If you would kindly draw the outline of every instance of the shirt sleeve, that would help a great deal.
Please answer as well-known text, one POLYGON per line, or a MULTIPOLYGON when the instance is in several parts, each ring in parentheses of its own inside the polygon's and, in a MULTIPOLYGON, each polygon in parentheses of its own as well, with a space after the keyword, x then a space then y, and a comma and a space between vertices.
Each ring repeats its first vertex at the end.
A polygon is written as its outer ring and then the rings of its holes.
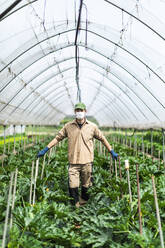
POLYGON ((56 145, 65 138, 67 137, 67 135, 66 126, 64 126, 58 133, 54 139, 46 146, 49 148, 51 148, 56 145))
POLYGON ((94 132, 94 138, 102 142, 105 147, 110 151, 112 150, 112 148, 107 140, 103 134, 96 125, 94 132))

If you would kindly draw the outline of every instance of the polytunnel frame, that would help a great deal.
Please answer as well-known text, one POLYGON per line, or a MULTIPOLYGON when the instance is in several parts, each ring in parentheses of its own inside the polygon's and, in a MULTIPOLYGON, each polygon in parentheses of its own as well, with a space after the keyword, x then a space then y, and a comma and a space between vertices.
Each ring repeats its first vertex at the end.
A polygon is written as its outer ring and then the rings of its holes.
MULTIPOLYGON (((95 34, 104 39, 106 39, 106 38, 95 33, 96 32, 88 31, 91 32, 95 34)), ((38 45, 40 42, 34 45, 34 46, 38 45)), ((117 44, 111 41, 109 42, 111 42, 115 44, 117 44)), ((46 40, 50 38, 49 36, 46 40)), ((164 107, 160 102, 159 103, 164 107)), ((123 49, 123 48, 119 46, 119 47, 123 49)), ((128 53, 130 52, 126 50, 128 53)), ((153 97, 156 99, 154 95, 153 97)), ((2 91, 4 89, 3 87, 2 91)), ((2 108, 1 112, 3 110, 2 108)), ((71 30, 67 31, 68 32, 71 30)), ((29 49, 30 50, 32 47, 29 49)), ((58 33, 57 35, 59 35, 58 33)), ((43 42, 42 40, 41 42, 43 42)), ((19 56, 21 56, 20 54, 19 56)), ((74 28, 74 30, 75 30, 75 29, 74 28)), ((83 29, 82 28, 82 30, 83 30, 83 29)), ((26 52, 26 51, 25 50, 25 52, 26 52)), ((24 54, 24 53, 23 52, 23 54, 24 54)), ((16 59, 16 58, 15 57, 15 59, 16 59)), ((11 63, 11 62, 10 61, 10 63, 11 63)), ((146 64, 146 66, 147 66, 147 65, 146 64)), ((6 86, 7 86, 7 85, 6 84, 6 86)), ((4 87, 5 87, 5 86, 4 85, 4 87)), ((13 97, 13 99, 14 99, 14 98, 13 97)))
POLYGON ((140 19, 128 11, 122 8, 116 4, 115 4, 108 0, 102 0, 113 6, 116 8, 120 9, 123 13, 124 12, 135 19, 148 28, 162 39, 165 41, 165 38, 159 33, 149 25, 145 22, 140 19))
MULTIPOLYGON (((29 5, 35 2, 40 1, 38 0, 34 0, 30 2, 26 4, 25 4, 22 6, 11 12, 9 11, 11 10, 7 11, 11 13, 5 14, 2 18, 2 14, 4 13, 0 14, 0 23, 2 21, 11 15, 15 13, 21 9, 28 6, 29 5)), ((20 2, 23 0, 18 1, 20 2)))
MULTIPOLYGON (((129 51, 125 48, 121 46, 117 43, 97 33, 91 30, 87 30, 83 28, 79 28, 79 30, 80 30, 91 33, 94 35, 98 36, 98 37, 103 39, 113 44, 121 49, 133 57, 141 63, 154 74, 164 83, 165 83, 165 80, 164 80, 148 65, 144 62, 138 57, 131 52, 129 51)), ((37 46, 41 43, 52 38, 57 37, 55 36, 60 35, 70 32, 77 30, 74 28, 72 29, 63 31, 63 32, 47 37, 41 41, 40 41, 33 45, 29 48, 17 56, 6 65, 0 71, 0 73, 4 70, 17 59, 27 52, 28 51, 36 46, 37 46)))
MULTIPOLYGON (((31 94, 35 92, 36 88, 37 89, 45 83, 50 80, 55 76, 60 74, 61 73, 65 72, 65 69, 64 71, 58 72, 56 73, 52 76, 48 78, 44 81, 43 81, 28 94, 21 102, 11 113, 11 114, 26 100, 31 94)), ((135 101, 132 101, 131 97, 128 96, 130 95, 125 94, 125 93, 122 88, 115 84, 112 79, 109 78, 103 74, 99 73, 103 76, 112 82, 116 87, 120 89, 120 91, 126 95, 129 99, 136 107, 137 109, 138 107, 139 113, 140 111, 142 115, 147 119, 147 118, 139 108, 134 102, 135 101)), ((83 59, 94 64, 98 66, 104 70, 105 68, 102 67, 98 64, 93 61, 86 58, 83 59)), ((130 109, 129 110, 127 105, 126 104, 126 109, 128 109, 131 114, 135 116, 134 117, 136 118, 137 121, 137 118, 130 109)), ((57 63, 59 64, 66 61, 67 59, 63 60, 57 63)), ((30 105, 35 101, 38 100, 40 100, 39 98, 37 99, 37 98, 33 100, 33 102, 30 103, 30 105)), ((27 109, 24 109, 22 113, 26 111, 28 109, 29 105, 25 108, 27 109)), ((125 85, 125 83, 119 79, 117 79, 121 82, 125 85)), ((54 64, 49 67, 49 68, 54 66, 57 64, 54 64)), ((34 78, 33 79, 29 81, 32 82, 34 78)), ((94 71, 98 72, 97 70, 94 71)), ((72 68, 73 67, 69 68, 72 69, 72 68)), ((138 97, 136 94, 135 95, 138 97)), ((33 110, 35 107, 34 105, 34 107, 33 110)), ((71 59, 70 57, 69 59, 71 59)), ((36 105, 38 105, 37 103, 36 105)))
MULTIPOLYGON (((122 100, 119 98, 118 97, 115 93, 111 92, 110 88, 108 88, 105 84, 103 85, 97 80, 94 79, 89 77, 83 77, 86 79, 90 79, 88 80, 94 81, 101 86, 107 91, 114 96, 120 101, 124 104, 122 105, 126 105, 123 100, 122 100)), ((45 91, 44 92, 45 94, 48 90, 50 91, 54 90, 52 88, 56 85, 53 85, 50 87, 45 91)), ((64 80, 64 82, 68 80, 68 78, 72 78, 73 77, 68 77, 64 79, 62 79, 56 82, 57 83, 60 81, 64 80)), ((136 117, 134 118, 138 120, 136 116, 136 114, 135 116, 133 112, 132 114, 136 117)), ((65 86, 61 85, 60 87, 57 88, 63 87, 65 86)), ((47 95, 45 96, 46 98, 49 94, 48 92, 47 95)), ((102 73, 99 74, 104 76, 104 74, 100 74, 102 73)), ((35 101, 38 99, 33 100, 35 101)), ((89 106, 88 109, 89 111, 89 106)), ((91 103, 90 104, 91 106, 91 103)))
MULTIPOLYGON (((112 43, 120 48, 126 52, 127 52, 132 56, 139 61, 149 69, 164 83, 165 83, 165 81, 156 73, 145 63, 143 61, 133 54, 126 49, 120 46, 116 43, 92 31, 88 30, 88 32, 92 32, 91 33, 112 43)), ((58 35, 65 34, 63 33, 74 31, 77 29, 73 28, 75 29, 68 30, 54 35, 46 38, 39 42, 33 45, 22 53, 15 57, 15 59, 11 61, 0 71, 1 72, 9 65, 13 62, 18 58, 31 49, 41 43, 49 39, 58 35)), ((144 88, 148 91, 163 108, 164 109, 165 107, 146 87, 142 84, 144 88)), ((3 87, 0 91, 0 93, 8 86, 13 79, 3 87)), ((125 68, 126 67, 121 66, 120 67, 126 71, 130 74, 125 68)), ((114 62, 113 60, 108 57, 105 58, 109 59, 114 62)), ((86 31, 86 30, 81 28, 80 30, 86 31)), ((98 54, 102 55, 103 57, 103 54, 98 52, 98 54)), ((131 74, 135 79, 137 79, 136 77, 131 74)), ((15 77, 16 78, 19 74, 15 77)), ((140 81, 137 80, 139 83, 140 81)), ((80 44, 81 46, 81 43, 80 44)), ((69 45, 68 46, 69 48, 69 45)))
MULTIPOLYGON (((75 67, 70 67, 68 68, 63 70, 62 73, 64 73, 64 72, 74 68, 75 67)), ((30 112, 27 113, 31 113, 37 106, 38 108, 38 104, 36 102, 36 104, 32 109, 30 112)), ((46 111, 47 105, 43 111, 43 108, 42 110, 42 114, 43 112, 44 111, 46 111)), ((40 85, 41 86, 37 86, 37 88, 38 88, 43 85, 43 81, 40 85)), ((36 99, 35 98, 33 102, 37 100, 41 100, 37 98, 36 99)), ((23 110, 22 113, 26 111, 28 108, 27 106, 26 110, 23 110)), ((49 79, 51 80, 54 76, 54 75, 49 79)), ((115 95, 114 94, 114 93, 111 92, 111 94, 115 95)), ((45 83, 48 81, 46 80, 44 83, 45 83)), ((54 95, 52 98, 54 99, 54 95)), ((104 74, 99 73, 102 75, 104 74)), ((61 73, 56 73, 59 74, 61 73)), ((52 87, 54 86, 53 84, 52 87)), ((125 112, 124 109, 123 111, 125 112)), ((60 81, 62 81, 61 79, 60 81)), ((57 81, 56 83, 58 83, 57 81)))
MULTIPOLYGON (((115 61, 96 50, 87 46, 87 48, 95 52, 109 60, 117 65, 129 74, 143 86, 154 98, 155 99, 160 103, 158 99, 157 100, 155 96, 153 96, 152 92, 149 91, 140 80, 139 80, 131 73, 124 67, 119 64, 120 63, 115 62, 115 61)), ((26 67, 13 78, 9 81, 7 85, 5 85, 3 89, 0 92, 2 92, 4 88, 8 86, 16 77, 30 66, 36 62, 44 57, 49 55, 49 54, 54 52, 55 51, 49 52, 51 53, 45 55, 26 67)), ((158 117, 140 97, 127 85, 126 85, 143 103, 152 113, 159 121, 160 119, 158 117)), ((0 112, 4 110, 7 106, 20 92, 20 91, 24 89, 25 85, 21 90, 17 92, 13 97, 0 111, 0 112)), ((56 53, 59 50, 73 46, 75 45, 73 44, 69 44, 69 45, 62 47, 56 50, 56 53)), ((82 43, 80 43, 79 46, 86 47, 86 45, 82 45, 82 43)), ((125 83, 125 82, 118 78, 124 85, 125 83)), ((141 111, 142 110, 138 110, 143 114, 143 116, 147 119, 141 111)), ((39 74, 36 75, 40 75, 44 70, 39 74)), ((55 65, 60 63, 57 62, 55 65)), ((25 84, 28 85, 29 83, 29 82, 25 84)), ((64 61, 67 59, 62 60, 64 61)), ((115 76, 112 72, 111 73, 115 76)), ((88 59, 87 59, 88 61, 90 60, 88 59)), ((32 93, 34 92, 33 90, 32 93)))
MULTIPOLYGON (((165 40, 165 38, 159 33, 149 25, 145 22, 143 21, 139 18, 131 13, 125 9, 120 7, 120 6, 116 4, 111 2, 112 1, 106 0, 102 0, 105 2, 122 11, 123 12, 124 12, 130 16, 132 17, 143 25, 147 27, 149 29, 154 33, 160 37, 161 39, 165 40)), ((27 7, 27 6, 32 4, 33 3, 39 1, 37 0, 32 0, 32 1, 20 7, 12 12, 11 12, 7 15, 6 15, 2 18, 0 18, 0 22, 4 20, 4 19, 18 11, 23 8, 27 7)), ((23 0, 19 0, 21 1, 23 0)))
MULTIPOLYGON (((99 85, 100 85, 99 81, 95 80, 94 81, 91 77, 90 81, 91 79, 91 82, 94 82, 98 84, 99 85)), ((116 95, 105 87, 104 86, 103 84, 103 87, 109 91, 107 92, 109 92, 113 95, 111 96, 115 96, 116 95)), ((129 120, 129 115, 128 117, 127 113, 125 113, 124 109, 123 111, 125 115, 125 116, 123 116, 125 120, 125 118, 126 115, 129 120)), ((117 110, 121 116, 122 115, 124 114, 121 112, 120 113, 120 108, 117 110)), ((107 93, 103 92, 102 94, 106 95, 107 99, 108 97, 107 93)), ((54 100, 54 96, 53 95, 50 99, 50 102, 53 98, 54 100)), ((73 88, 73 86, 69 87, 68 88, 68 89, 73 88)), ((60 91, 60 92, 57 93, 59 94, 63 92, 64 91, 60 91)), ((56 97, 56 100, 60 98, 60 97, 59 95, 57 99, 56 97)), ((119 100, 123 103, 123 102, 120 98, 119 100)), ((99 88, 94 87, 97 89, 99 88)), ((57 105, 54 106, 57 107, 57 105)), ((85 78, 87 78, 86 76, 85 78)), ((63 87, 62 85, 61 87, 63 87)), ((52 93, 54 93, 53 91, 52 93)))
MULTIPOLYGON (((126 109, 134 116, 136 120, 138 120, 136 116, 137 115, 133 115, 135 114, 129 109, 127 105, 126 104, 126 109)), ((96 70, 92 69, 93 70, 100 74, 101 75, 106 77, 103 73, 101 73, 96 70)), ((114 91, 113 94, 110 90, 109 88, 109 90, 116 98, 116 94, 115 96, 114 91)), ((111 80, 107 77, 107 80, 110 80, 112 83, 112 80, 111 80)), ((71 67, 69 68, 67 69, 69 70, 73 68, 71 67)), ((36 104, 36 108, 38 105, 39 104, 36 104)), ((35 107, 34 105, 33 109, 33 111, 35 107)), ((39 99, 36 99, 33 101, 37 100, 39 99)), ((43 85, 43 84, 44 83, 40 84, 43 85)), ((54 99, 53 97, 55 96, 51 97, 54 99)), ((122 103, 124 102, 122 101, 121 101, 122 103)), ((53 76, 50 78, 51 79, 53 76)), ((43 111, 42 107, 41 108, 43 111)), ((45 110, 46 112, 46 107, 45 110)), ((125 112, 124 109, 123 111, 125 112)), ((63 74, 63 71, 62 72, 63 74)), ((134 105, 134 102, 133 103, 134 105)))
MULTIPOLYGON (((111 109, 111 107, 110 109, 107 105, 107 103, 103 106, 107 106, 105 107, 108 108, 108 111, 109 109, 113 116, 114 114, 111 109)), ((64 94, 60 95, 58 98, 58 99, 64 97, 65 97, 66 93, 64 91, 64 94)), ((52 118, 51 117, 49 114, 50 114, 50 110, 46 117, 43 118, 43 119, 48 117, 49 115, 50 117, 48 120, 52 118)), ((105 101, 102 100, 104 100, 106 99, 101 97, 101 102, 103 102, 104 105, 105 101)), ((63 99, 61 102, 56 105, 56 107, 63 103, 63 99)), ((74 87, 75 89, 76 85, 70 87, 68 88, 73 88, 74 87)), ((107 113, 104 111, 106 115, 107 117, 107 113)), ((117 120, 119 123, 121 122, 117 119, 117 120)), ((60 93, 63 92, 62 90, 60 93)), ((37 118, 40 116, 35 117, 37 118)), ((96 88, 96 86, 93 87, 96 88)), ((101 93, 104 94, 106 93, 101 93)), ((90 84, 89 86, 91 86, 90 84)))

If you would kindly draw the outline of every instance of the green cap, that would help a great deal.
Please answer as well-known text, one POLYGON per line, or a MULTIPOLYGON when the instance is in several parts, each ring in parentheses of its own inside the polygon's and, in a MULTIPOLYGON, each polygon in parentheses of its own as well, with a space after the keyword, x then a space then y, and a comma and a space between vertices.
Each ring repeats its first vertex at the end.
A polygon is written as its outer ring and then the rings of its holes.
POLYGON ((76 104, 75 105, 75 109, 79 109, 86 110, 86 105, 84 103, 80 102, 76 104))

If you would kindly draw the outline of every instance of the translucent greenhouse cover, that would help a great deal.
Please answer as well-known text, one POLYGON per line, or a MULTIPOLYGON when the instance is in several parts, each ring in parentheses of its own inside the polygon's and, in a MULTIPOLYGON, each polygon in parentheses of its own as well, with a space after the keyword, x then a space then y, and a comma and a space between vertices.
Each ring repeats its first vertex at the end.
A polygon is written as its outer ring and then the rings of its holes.
POLYGON ((165 126, 165 20, 164 16, 165 10, 165 0, 38 0, 0 0, 0 124, 26 124, 51 125, 58 124, 63 118, 74 114, 74 104, 81 100, 87 105, 87 114, 96 118, 100 125, 105 126, 147 128, 165 126))

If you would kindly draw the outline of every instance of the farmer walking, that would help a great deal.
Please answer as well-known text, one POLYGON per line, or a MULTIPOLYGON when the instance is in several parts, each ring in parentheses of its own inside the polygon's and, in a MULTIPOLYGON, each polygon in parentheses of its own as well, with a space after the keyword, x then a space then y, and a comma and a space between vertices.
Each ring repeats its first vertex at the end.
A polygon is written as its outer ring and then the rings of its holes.
POLYGON ((113 151, 110 145, 107 140, 97 126, 97 125, 91 122, 86 119, 86 107, 84 103, 80 102, 76 104, 74 109, 75 113, 75 119, 65 124, 63 128, 59 131, 55 138, 47 145, 47 147, 42 150, 38 153, 38 157, 42 156, 51 148, 56 145, 65 138, 68 138, 68 149, 69 171, 69 193, 71 198, 73 199, 72 202, 78 208, 80 204, 84 204, 88 201, 89 197, 88 190, 90 186, 92 186, 91 178, 92 170, 92 165, 94 158, 94 149, 93 140, 94 138, 102 142, 103 144, 108 150, 112 156, 113 159, 117 159, 118 155, 113 151), (81 180, 81 196, 80 199, 78 191, 80 184, 80 178, 81 180))

